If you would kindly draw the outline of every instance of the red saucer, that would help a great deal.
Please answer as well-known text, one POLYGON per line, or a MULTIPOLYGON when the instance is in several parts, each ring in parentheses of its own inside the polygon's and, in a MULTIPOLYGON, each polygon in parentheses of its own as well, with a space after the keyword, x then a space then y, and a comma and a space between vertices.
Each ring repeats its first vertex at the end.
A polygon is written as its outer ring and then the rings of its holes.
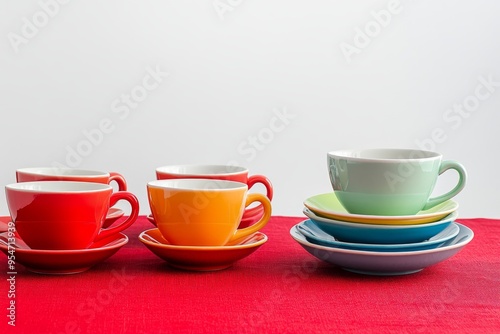
POLYGON ((71 274, 83 272, 95 265, 105 260, 114 254, 128 242, 128 237, 121 233, 111 236, 93 244, 88 249, 74 250, 41 250, 29 248, 16 233, 14 235, 15 241, 14 245, 8 243, 8 232, 4 232, 0 234, 0 250, 8 256, 10 256, 9 249, 15 257, 15 262, 24 265, 28 271, 43 274, 71 274))
POLYGON ((124 215, 124 211, 118 208, 111 207, 108 211, 108 213, 105 220, 103 224, 103 228, 106 228, 112 225, 116 220, 120 218, 124 215))

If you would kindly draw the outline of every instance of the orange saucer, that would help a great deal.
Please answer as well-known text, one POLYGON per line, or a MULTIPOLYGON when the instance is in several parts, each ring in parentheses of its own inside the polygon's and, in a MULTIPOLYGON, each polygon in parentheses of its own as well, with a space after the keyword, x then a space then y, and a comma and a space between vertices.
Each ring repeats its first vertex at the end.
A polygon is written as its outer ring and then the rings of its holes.
POLYGON ((237 261, 246 257, 255 251, 267 241, 268 237, 263 232, 257 232, 230 245, 220 246, 189 246, 171 245, 163 237, 157 227, 143 232, 139 235, 139 240, 151 251, 156 255, 167 262, 170 266, 181 269, 196 271, 212 271, 225 269, 231 266, 237 261))

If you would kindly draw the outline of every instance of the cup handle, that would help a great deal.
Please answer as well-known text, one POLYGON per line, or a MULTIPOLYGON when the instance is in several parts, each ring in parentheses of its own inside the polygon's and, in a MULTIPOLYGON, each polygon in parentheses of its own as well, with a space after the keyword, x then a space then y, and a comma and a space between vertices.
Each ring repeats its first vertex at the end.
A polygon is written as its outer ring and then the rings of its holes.
POLYGON ((118 184, 118 191, 127 191, 127 184, 125 178, 120 174, 116 172, 109 172, 110 175, 109 182, 114 181, 118 184))
POLYGON ((241 229, 237 229, 233 236, 232 236, 228 242, 229 243, 235 240, 245 237, 258 231, 264 227, 268 222, 271 216, 272 209, 270 199, 262 194, 254 193, 252 194, 248 194, 247 197, 245 207, 255 202, 261 202, 264 211, 263 216, 255 223, 248 227, 241 229))
POLYGON ((266 195, 269 200, 273 200, 273 187, 271 182, 266 176, 262 175, 254 175, 249 177, 247 181, 248 189, 250 189, 253 185, 257 183, 261 183, 265 186, 266 190, 266 195))
POLYGON ((449 169, 453 169, 458 172, 459 176, 458 184, 449 192, 439 196, 429 199, 426 204, 422 210, 426 210, 431 208, 445 201, 450 199, 458 194, 465 186, 467 178, 467 174, 464 166, 459 163, 455 161, 443 161, 440 166, 439 175, 440 175, 449 169))
MULTIPOLYGON (((247 181, 248 189, 252 188, 251 187, 257 183, 260 183, 264 185, 266 189, 266 195, 269 200, 272 200, 273 196, 273 187, 271 181, 266 177, 262 175, 254 175, 249 177, 247 181)), ((245 215, 250 216, 254 216, 258 214, 262 211, 262 207, 263 206, 259 205, 252 208, 249 208, 245 209, 245 215)))
POLYGON ((114 206, 119 200, 124 200, 130 203, 131 208, 131 212, 128 218, 124 221, 118 225, 110 227, 105 229, 101 229, 98 235, 94 241, 98 241, 115 234, 120 232, 131 226, 136 220, 138 216, 139 212, 139 203, 137 197, 130 192, 120 191, 111 194, 110 201, 110 207, 114 206))

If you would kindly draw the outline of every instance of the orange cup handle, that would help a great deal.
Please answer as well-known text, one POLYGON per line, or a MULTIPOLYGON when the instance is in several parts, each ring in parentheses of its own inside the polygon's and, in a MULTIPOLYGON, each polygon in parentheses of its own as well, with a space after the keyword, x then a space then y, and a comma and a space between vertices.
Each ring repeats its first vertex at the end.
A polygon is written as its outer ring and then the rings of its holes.
POLYGON ((139 202, 136 196, 129 192, 123 191, 112 193, 110 200, 110 207, 116 204, 120 200, 124 200, 130 203, 131 208, 131 212, 128 218, 124 221, 118 225, 110 227, 105 229, 101 229, 95 241, 98 241, 115 234, 120 232, 131 226, 137 219, 139 212, 139 202))
POLYGON ((238 229, 230 239, 228 242, 232 242, 238 239, 243 238, 252 234, 258 231, 264 227, 268 222, 271 216, 272 209, 270 200, 262 194, 252 193, 253 194, 248 194, 245 205, 246 207, 255 202, 260 202, 262 205, 264 213, 260 220, 248 227, 242 229, 238 229))

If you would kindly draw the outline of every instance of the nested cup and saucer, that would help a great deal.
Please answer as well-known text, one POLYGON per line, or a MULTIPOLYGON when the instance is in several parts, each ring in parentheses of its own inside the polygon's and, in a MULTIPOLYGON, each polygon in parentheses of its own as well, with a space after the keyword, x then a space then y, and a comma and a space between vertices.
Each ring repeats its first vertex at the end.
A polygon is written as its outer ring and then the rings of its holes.
POLYGON ((126 191, 113 192, 113 188, 107 184, 92 182, 70 181, 33 181, 10 184, 5 187, 8 207, 12 221, 7 223, 7 230, 0 235, 0 249, 7 255, 15 254, 15 259, 29 270, 38 273, 65 274, 82 272, 112 255, 128 242, 128 237, 122 233, 136 221, 139 211, 139 203, 135 195, 126 191), (132 209, 130 215, 120 222, 110 227, 103 227, 109 214, 109 208, 119 201, 127 201, 132 209))
POLYGON ((237 261, 251 254, 267 241, 267 236, 260 231, 269 221, 271 214, 271 204, 269 198, 262 194, 256 193, 248 193, 248 184, 240 182, 214 179, 190 178, 192 179, 167 179, 151 181, 147 185, 148 198, 152 214, 149 219, 157 227, 140 233, 139 240, 156 255, 175 268, 198 271, 218 270, 227 268, 237 261), (240 227, 241 218, 246 208, 255 202, 259 203, 263 209, 262 215, 257 222, 247 227, 240 227))
POLYGON ((338 265, 347 270, 374 275, 393 275, 413 273, 444 260, 462 249, 473 237, 473 232, 467 227, 456 222, 458 205, 452 198, 464 188, 467 177, 465 169, 461 164, 455 161, 443 161, 440 153, 407 149, 369 149, 367 150, 343 150, 328 152, 327 157, 328 174, 334 192, 315 195, 304 200, 304 213, 307 219, 291 228, 290 234, 304 249, 321 260, 338 265), (435 197, 431 197, 438 176, 450 169, 455 169, 460 177, 453 189, 442 195, 435 197))

